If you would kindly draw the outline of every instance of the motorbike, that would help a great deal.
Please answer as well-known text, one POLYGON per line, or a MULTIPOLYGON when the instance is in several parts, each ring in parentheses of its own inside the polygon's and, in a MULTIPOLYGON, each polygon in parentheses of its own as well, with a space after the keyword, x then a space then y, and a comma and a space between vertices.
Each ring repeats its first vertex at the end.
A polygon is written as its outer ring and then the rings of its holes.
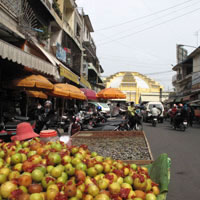
POLYGON ((187 120, 181 120, 179 123, 175 122, 174 125, 174 129, 177 130, 178 129, 182 131, 185 131, 188 126, 188 124, 187 120))
POLYGON ((135 123, 133 127, 131 127, 130 121, 131 120, 127 119, 124 120, 115 127, 114 131, 129 131, 134 130, 139 131, 143 130, 143 126, 141 121, 141 117, 138 115, 137 114, 135 121, 135 123))
POLYGON ((155 127, 156 127, 158 122, 158 118, 156 116, 152 116, 152 126, 155 127))

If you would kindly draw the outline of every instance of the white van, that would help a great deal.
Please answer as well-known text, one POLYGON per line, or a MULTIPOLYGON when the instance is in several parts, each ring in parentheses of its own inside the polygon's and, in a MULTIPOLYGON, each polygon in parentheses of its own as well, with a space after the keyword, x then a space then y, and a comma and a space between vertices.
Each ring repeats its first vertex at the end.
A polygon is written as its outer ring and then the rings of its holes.
POLYGON ((107 103, 97 102, 88 102, 88 105, 92 105, 90 104, 95 105, 96 109, 99 105, 101 108, 103 113, 108 114, 110 113, 110 108, 107 103))
POLYGON ((148 121, 151 115, 150 113, 152 108, 153 108, 153 105, 157 106, 155 107, 157 108, 162 111, 162 112, 159 119, 160 122, 163 123, 164 111, 164 107, 162 103, 160 102, 149 102, 143 106, 145 106, 145 111, 143 113, 143 119, 146 123, 148 121))

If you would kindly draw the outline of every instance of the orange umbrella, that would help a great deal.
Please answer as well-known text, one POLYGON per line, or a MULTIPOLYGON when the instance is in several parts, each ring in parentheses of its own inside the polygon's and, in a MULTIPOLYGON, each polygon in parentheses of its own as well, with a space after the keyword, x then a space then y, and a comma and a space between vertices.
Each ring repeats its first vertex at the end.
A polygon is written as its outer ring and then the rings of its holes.
POLYGON ((126 95, 118 89, 116 88, 108 88, 104 89, 97 93, 98 98, 109 99, 125 99, 126 97, 126 95))
POLYGON ((53 85, 49 80, 44 77, 40 75, 30 75, 25 77, 17 79, 16 79, 12 81, 13 85, 19 87, 32 88, 36 88, 43 89, 52 90, 54 86, 53 85))
POLYGON ((26 92, 29 97, 39 98, 43 99, 47 99, 48 97, 44 92, 40 91, 35 91, 30 90, 26 91, 26 92))
POLYGON ((59 83, 58 84, 54 84, 54 89, 49 93, 52 95, 66 98, 70 98, 84 100, 86 99, 86 97, 82 91, 78 88, 74 86, 69 84, 59 83))

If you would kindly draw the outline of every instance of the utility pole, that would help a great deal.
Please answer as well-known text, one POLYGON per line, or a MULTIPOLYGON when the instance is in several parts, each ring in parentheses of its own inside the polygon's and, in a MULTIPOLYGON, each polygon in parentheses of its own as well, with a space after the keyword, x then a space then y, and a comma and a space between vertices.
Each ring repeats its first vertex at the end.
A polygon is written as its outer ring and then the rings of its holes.
POLYGON ((160 88, 160 102, 162 102, 162 88, 160 88))

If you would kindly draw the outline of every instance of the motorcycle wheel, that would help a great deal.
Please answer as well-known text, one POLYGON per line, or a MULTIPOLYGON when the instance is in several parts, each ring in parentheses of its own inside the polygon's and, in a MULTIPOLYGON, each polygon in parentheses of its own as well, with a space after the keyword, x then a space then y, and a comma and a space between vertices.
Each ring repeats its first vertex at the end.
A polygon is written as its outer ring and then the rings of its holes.
POLYGON ((156 127, 156 122, 153 121, 152 124, 153 127, 156 127))
POLYGON ((136 122, 135 129, 135 130, 140 131, 144 130, 143 129, 143 128, 142 124, 137 124, 136 122))
POLYGON ((184 132, 186 128, 183 124, 180 124, 180 130, 184 132))

